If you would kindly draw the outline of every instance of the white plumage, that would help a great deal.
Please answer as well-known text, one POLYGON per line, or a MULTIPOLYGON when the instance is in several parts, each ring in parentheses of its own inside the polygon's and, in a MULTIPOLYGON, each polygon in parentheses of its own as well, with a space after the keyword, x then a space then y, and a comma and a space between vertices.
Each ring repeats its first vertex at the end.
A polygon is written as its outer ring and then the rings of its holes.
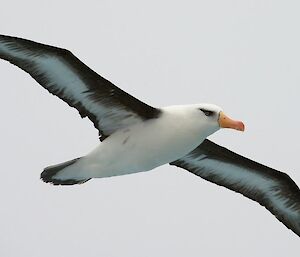
POLYGON ((204 106, 208 109, 213 110, 219 113, 221 109, 219 107, 205 104, 206 105, 174 106, 167 107, 161 109, 161 114, 159 118, 147 120, 117 131, 105 140, 94 150, 86 156, 82 158, 72 165, 67 167, 61 172, 54 176, 55 179, 62 180, 72 179, 81 180, 113 176, 151 170, 151 169, 176 160, 194 150, 206 137, 219 129, 216 115, 213 122, 207 122, 208 118, 198 109, 204 106))

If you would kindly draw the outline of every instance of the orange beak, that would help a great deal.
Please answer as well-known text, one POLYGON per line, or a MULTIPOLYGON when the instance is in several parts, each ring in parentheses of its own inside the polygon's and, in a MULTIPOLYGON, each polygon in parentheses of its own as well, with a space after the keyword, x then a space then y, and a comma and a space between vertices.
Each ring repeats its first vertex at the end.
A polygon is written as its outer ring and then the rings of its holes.
POLYGON ((235 129, 240 131, 244 131, 245 129, 244 123, 240 121, 237 121, 233 120, 227 116, 221 111, 220 113, 218 123, 219 121, 219 126, 222 128, 228 128, 235 129))

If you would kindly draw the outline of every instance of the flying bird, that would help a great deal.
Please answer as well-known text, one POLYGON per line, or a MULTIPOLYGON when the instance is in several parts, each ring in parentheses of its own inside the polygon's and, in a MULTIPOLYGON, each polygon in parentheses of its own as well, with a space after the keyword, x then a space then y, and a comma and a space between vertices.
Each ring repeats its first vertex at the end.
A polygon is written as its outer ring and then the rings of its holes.
POLYGON ((78 110, 81 117, 88 117, 99 131, 99 137, 101 142, 98 147, 85 156, 45 168, 41 175, 42 181, 56 185, 71 185, 84 183, 92 178, 101 178, 127 174, 150 170, 167 163, 184 169, 206 180, 240 193, 264 206, 280 221, 300 237, 300 191, 295 182, 285 173, 273 169, 246 158, 212 142, 205 138, 221 128, 230 128, 244 132, 244 123, 228 118, 220 107, 210 104, 179 105, 160 108, 156 108, 146 104, 127 93, 96 73, 83 63, 68 50, 38 43, 28 40, 4 35, 0 35, 0 58, 10 62, 25 71, 47 90, 78 110))

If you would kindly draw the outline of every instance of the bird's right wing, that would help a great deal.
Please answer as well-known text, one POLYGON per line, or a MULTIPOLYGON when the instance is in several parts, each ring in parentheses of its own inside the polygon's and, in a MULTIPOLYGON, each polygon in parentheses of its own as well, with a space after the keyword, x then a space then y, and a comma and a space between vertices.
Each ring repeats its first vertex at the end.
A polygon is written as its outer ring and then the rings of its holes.
POLYGON ((159 116, 160 110, 152 107, 135 98, 114 85, 110 82, 96 73, 83 63, 68 50, 63 49, 15 37, 0 35, 0 58, 6 60, 22 69, 31 75, 37 82, 51 93, 57 96, 63 100, 69 105, 76 108, 82 117, 87 116, 98 130, 102 140, 116 131, 123 128, 145 120, 155 118, 159 116))
POLYGON ((218 185, 223 186, 236 192, 240 193, 264 206, 282 222, 287 227, 300 236, 300 190, 293 180, 286 174, 270 168, 241 156, 208 140, 206 140, 194 150, 185 156, 169 164, 183 168, 205 179, 218 185))

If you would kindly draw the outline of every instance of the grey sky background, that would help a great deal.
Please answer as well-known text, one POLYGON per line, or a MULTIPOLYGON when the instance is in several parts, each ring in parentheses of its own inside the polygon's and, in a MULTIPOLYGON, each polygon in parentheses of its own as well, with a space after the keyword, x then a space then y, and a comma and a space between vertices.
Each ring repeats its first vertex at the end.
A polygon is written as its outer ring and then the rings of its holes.
MULTIPOLYGON (((230 117, 243 120, 246 125, 245 133, 222 130, 211 137, 213 141, 252 159, 287 173, 300 185, 300 168, 299 159, 300 145, 299 100, 300 72, 299 1, 222 1, 139 1, 135 0, 121 1, 51 1, 47 2, 28 0, 24 1, 8 1, 1 5, 0 16, 0 33, 27 38, 40 42, 67 48, 94 70, 131 94, 154 106, 208 102, 221 106, 230 117)), ((0 220, 0 257, 38 257, 42 256, 89 257, 207 256, 239 257, 268 256, 299 256, 300 250, 299 238, 282 224, 264 208, 240 195, 205 181, 184 170, 166 165, 149 172, 106 179, 95 179, 83 185, 70 187, 56 187, 40 182, 39 176, 44 167, 86 154, 98 144, 97 133, 89 119, 81 120, 77 111, 46 91, 24 72, 4 61, 0 61, 0 78, 1 96, 0 107, 1 125, 0 129, 1 173, 0 199, 1 203, 0 220)))

